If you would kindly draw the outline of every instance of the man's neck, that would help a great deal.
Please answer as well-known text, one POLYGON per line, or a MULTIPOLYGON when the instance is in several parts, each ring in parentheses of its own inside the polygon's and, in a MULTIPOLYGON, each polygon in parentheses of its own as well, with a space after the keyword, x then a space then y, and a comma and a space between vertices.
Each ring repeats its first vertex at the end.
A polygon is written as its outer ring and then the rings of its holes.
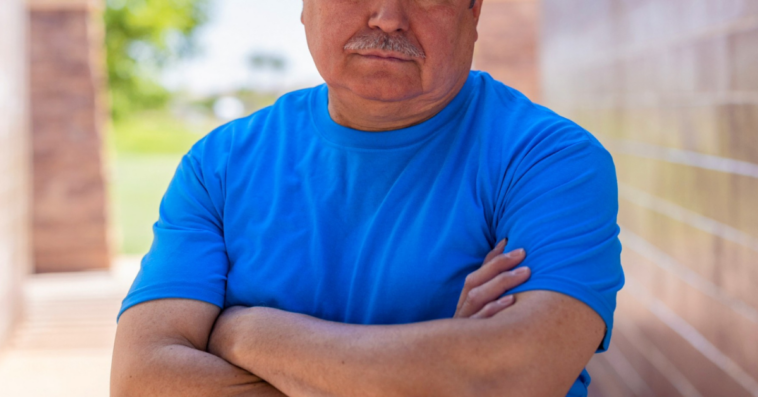
POLYGON ((413 126, 430 119, 443 110, 458 94, 466 82, 467 74, 449 90, 436 96, 428 95, 423 95, 406 100, 394 101, 384 101, 368 99, 355 94, 347 89, 329 86, 328 107, 331 118, 340 125, 362 131, 379 132, 397 130, 413 126))

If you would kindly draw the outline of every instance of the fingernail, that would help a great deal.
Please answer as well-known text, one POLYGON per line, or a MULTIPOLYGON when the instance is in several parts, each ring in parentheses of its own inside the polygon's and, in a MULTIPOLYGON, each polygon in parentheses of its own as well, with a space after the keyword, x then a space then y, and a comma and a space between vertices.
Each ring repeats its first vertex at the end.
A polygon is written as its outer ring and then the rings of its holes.
POLYGON ((508 296, 504 297, 499 299, 497 302, 498 304, 503 305, 509 304, 513 302, 514 298, 513 294, 508 296))
POLYGON ((512 257, 519 257, 524 255, 525 253, 526 252, 522 249, 518 249, 508 253, 507 256, 512 257))
POLYGON ((521 267, 514 270, 513 269, 513 274, 519 276, 524 275, 530 272, 530 269, 527 267, 521 267))
POLYGON ((497 247, 501 249, 504 248, 507 243, 507 239, 502 239, 497 245, 497 247))

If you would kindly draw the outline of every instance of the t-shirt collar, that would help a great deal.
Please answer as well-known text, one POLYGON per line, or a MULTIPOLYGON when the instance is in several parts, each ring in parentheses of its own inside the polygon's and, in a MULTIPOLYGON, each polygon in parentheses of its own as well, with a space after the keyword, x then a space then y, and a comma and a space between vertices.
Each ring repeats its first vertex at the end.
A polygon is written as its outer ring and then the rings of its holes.
POLYGON ((423 141, 432 136, 457 118, 461 118, 467 109, 473 84, 476 79, 469 75, 465 84, 453 100, 440 112, 428 120, 416 125, 402 129, 380 132, 369 132, 354 129, 340 125, 333 121, 328 110, 328 87, 324 84, 313 90, 310 99, 311 118, 316 131, 320 136, 331 144, 347 148, 368 149, 393 149, 407 147, 423 141))

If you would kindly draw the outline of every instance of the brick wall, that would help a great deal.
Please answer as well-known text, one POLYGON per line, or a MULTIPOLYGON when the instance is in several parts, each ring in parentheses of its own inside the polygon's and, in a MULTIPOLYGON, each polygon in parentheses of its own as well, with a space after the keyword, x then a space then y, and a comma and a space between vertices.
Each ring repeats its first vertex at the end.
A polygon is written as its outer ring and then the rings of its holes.
POLYGON ((520 91, 534 101, 540 101, 539 48, 539 10, 540 4, 538 0, 484 0, 479 26, 479 39, 475 50, 474 65, 475 69, 486 71, 498 80, 520 91))
POLYGON ((29 198, 29 151, 26 116, 26 58, 25 54, 26 18, 23 0, 4 0, 0 14, 0 347, 7 338, 14 320, 18 317, 21 305, 21 279, 29 268, 28 210, 27 205, 29 198))
POLYGON ((102 30, 98 12, 89 0, 31 0, 29 4, 30 26, 30 49, 31 103, 34 179, 33 222, 33 240, 35 268, 39 272, 66 271, 105 268, 109 263, 104 175, 102 154, 103 110, 101 93, 103 86, 101 51, 102 45, 102 30))
POLYGON ((758 396, 758 1, 752 0, 543 0, 542 60, 545 103, 575 120, 597 135, 613 153, 619 175, 623 256, 628 283, 620 295, 612 349, 594 359, 589 369, 594 378, 593 396, 758 396))

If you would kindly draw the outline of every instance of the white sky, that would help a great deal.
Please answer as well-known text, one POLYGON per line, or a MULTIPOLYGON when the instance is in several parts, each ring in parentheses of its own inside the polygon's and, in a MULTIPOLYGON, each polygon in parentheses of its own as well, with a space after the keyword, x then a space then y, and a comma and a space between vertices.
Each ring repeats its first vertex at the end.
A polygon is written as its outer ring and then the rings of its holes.
POLYGON ((299 18, 303 0, 213 0, 210 21, 198 31, 199 55, 169 69, 165 75, 164 82, 171 89, 182 89, 198 95, 205 95, 229 92, 241 87, 250 86, 265 89, 277 88, 285 90, 316 85, 323 82, 317 71, 308 51, 304 30, 299 18), (252 53, 274 53, 286 58, 288 67, 283 73, 254 73, 248 65, 248 59, 252 53))

